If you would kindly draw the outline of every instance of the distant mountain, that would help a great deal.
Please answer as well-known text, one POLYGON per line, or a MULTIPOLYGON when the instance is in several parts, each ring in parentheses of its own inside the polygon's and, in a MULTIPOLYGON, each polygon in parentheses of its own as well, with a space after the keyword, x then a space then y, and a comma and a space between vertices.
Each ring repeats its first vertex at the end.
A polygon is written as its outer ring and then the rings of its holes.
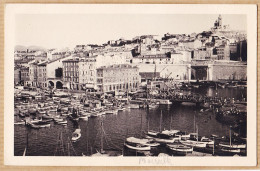
POLYGON ((31 51, 45 51, 48 49, 38 46, 30 46, 28 47, 20 45, 16 45, 14 49, 16 51, 26 51, 28 49, 31 51))

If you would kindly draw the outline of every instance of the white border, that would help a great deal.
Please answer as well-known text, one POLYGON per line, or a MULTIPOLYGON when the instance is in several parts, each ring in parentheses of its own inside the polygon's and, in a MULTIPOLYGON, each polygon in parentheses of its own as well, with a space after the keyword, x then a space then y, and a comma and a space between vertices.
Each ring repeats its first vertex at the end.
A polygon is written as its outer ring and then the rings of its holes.
POLYGON ((5 8, 5 58, 4 103, 4 163, 7 165, 26 165, 31 166, 35 165, 42 166, 255 166, 257 153, 256 140, 257 142, 256 133, 256 103, 257 63, 257 22, 257 9, 256 5, 175 5, 155 5, 151 4, 149 5, 125 4, 127 5, 103 4, 74 5, 58 4, 7 4, 5 8), (248 84, 247 92, 248 100, 248 118, 247 122, 248 148, 248 153, 247 157, 160 157, 108 157, 104 158, 82 157, 23 157, 13 156, 14 152, 14 140, 13 107, 14 101, 13 84, 14 72, 13 68, 14 62, 13 54, 14 42, 15 14, 52 14, 56 13, 61 14, 85 14, 89 13, 96 14, 167 14, 247 14, 248 50, 248 68, 247 72, 248 84))

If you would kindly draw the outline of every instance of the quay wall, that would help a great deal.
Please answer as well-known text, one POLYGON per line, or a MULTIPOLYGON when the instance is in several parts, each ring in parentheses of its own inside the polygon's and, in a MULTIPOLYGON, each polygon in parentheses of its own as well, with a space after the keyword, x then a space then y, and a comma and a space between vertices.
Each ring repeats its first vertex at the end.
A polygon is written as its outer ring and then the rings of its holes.
POLYGON ((137 67, 139 68, 139 72, 147 72, 154 73, 155 71, 160 73, 160 77, 165 78, 167 78, 177 80, 190 80, 191 78, 191 69, 190 64, 162 64, 158 65, 152 64, 138 64, 137 67))
POLYGON ((247 80, 247 65, 209 65, 209 80, 213 81, 224 80, 247 80))

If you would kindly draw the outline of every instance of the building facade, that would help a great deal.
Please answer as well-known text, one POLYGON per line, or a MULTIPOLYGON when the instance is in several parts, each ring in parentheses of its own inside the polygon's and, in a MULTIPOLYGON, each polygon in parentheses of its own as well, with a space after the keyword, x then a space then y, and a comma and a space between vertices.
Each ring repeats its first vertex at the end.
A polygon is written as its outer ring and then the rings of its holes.
POLYGON ((29 67, 21 67, 20 70, 21 77, 21 81, 23 84, 24 85, 28 85, 30 79, 29 76, 29 67))
POLYGON ((79 83, 80 89, 96 89, 96 58, 94 57, 90 57, 86 58, 83 58, 79 59, 79 83))
POLYGON ((74 58, 76 59, 70 59, 62 61, 63 67, 63 82, 65 86, 69 89, 78 90, 80 89, 79 82, 79 58, 74 58))
POLYGON ((122 91, 126 91, 137 90, 139 86, 140 82, 139 69, 128 64, 122 64, 118 65, 112 65, 110 66, 97 68, 97 86, 99 91, 103 92, 122 91))
POLYGON ((217 56, 218 60, 230 60, 230 50, 229 46, 225 45, 221 45, 215 49, 217 49, 217 56))
POLYGON ((32 62, 30 63, 29 64, 29 85, 34 86, 32 87, 36 87, 37 85, 38 80, 37 75, 37 64, 36 62, 32 62))
POLYGON ((47 79, 46 75, 47 77, 46 64, 48 62, 42 62, 44 63, 39 63, 37 66, 37 86, 41 88, 45 88, 48 87, 47 83, 47 79))

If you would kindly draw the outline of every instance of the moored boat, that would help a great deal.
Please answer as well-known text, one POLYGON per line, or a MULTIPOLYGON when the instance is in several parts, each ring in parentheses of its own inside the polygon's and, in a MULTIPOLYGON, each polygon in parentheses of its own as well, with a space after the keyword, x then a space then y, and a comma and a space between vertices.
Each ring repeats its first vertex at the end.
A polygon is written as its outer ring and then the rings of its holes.
POLYGON ((79 128, 75 130, 72 134, 72 141, 75 142, 81 137, 81 129, 79 128))
POLYGON ((180 155, 184 156, 189 153, 192 153, 193 151, 193 147, 188 146, 181 144, 167 144, 167 148, 169 149, 172 154, 176 155, 180 155))
POLYGON ((140 144, 152 147, 156 147, 160 145, 161 144, 157 143, 150 139, 142 139, 133 137, 129 137, 126 139, 126 143, 136 144, 140 144))

